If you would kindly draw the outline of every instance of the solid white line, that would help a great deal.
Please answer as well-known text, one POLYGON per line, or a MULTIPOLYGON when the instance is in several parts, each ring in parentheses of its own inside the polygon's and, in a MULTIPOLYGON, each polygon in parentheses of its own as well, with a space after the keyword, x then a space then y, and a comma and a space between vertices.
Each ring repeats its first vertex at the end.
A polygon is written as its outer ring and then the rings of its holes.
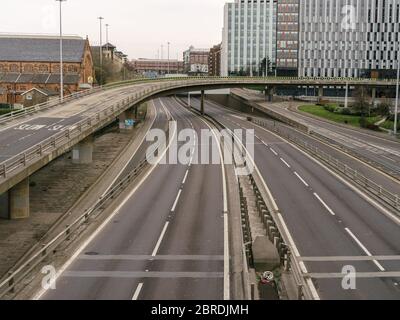
POLYGON ((138 298, 143 287, 143 283, 139 283, 132 298, 132 300, 138 300, 138 298))
POLYGON ((319 201, 328 211, 332 216, 335 216, 336 215, 332 209, 325 203, 317 193, 314 193, 314 195, 319 201))
MULTIPOLYGON (((247 149, 236 135, 235 136, 239 143, 244 149, 249 158, 252 163, 255 170, 257 174, 260 178, 264 187, 264 188, 268 195, 269 199, 271 199, 273 209, 274 209, 282 227, 285 231, 286 235, 287 235, 289 244, 292 250, 293 250, 293 254, 297 257, 301 257, 300 253, 287 226, 280 212, 276 202, 272 195, 272 194, 266 183, 257 166, 255 162, 253 157, 252 157, 247 149)), ((311 291, 314 300, 320 300, 319 295, 312 280, 309 277, 306 281, 311 291)), ((300 260, 299 264, 301 269, 303 273, 309 273, 304 262, 300 260)))
POLYGON ((279 159, 289 168, 291 168, 291 166, 282 158, 279 159))
MULTIPOLYGON (((298 147, 292 143, 284 139, 275 133, 264 128, 256 124, 252 124, 255 126, 266 132, 275 136, 286 143, 293 147, 312 161, 317 164, 328 172, 334 177, 351 189, 356 193, 362 198, 377 209, 384 215, 390 219, 398 225, 400 225, 400 218, 396 215, 391 212, 382 205, 373 199, 364 192, 341 176, 329 168, 324 164, 320 161, 316 159, 303 150, 298 147)), ((376 172, 383 173, 370 166, 372 168, 376 170, 376 172)), ((352 157, 357 161, 362 162, 356 158, 352 157)), ((391 179, 394 181, 394 178, 391 179)), ((387 177, 391 177, 387 175, 387 177)))
POLYGON ((306 187, 309 187, 308 183, 296 172, 294 172, 294 173, 306 187))
POLYGON ((153 251, 152 256, 154 257, 156 256, 166 232, 169 225, 169 222, 166 222, 166 223, 159 238, 155 247, 153 251))
POLYGON ((272 148, 269 149, 276 155, 274 156, 278 156, 278 153, 272 148))
POLYGON ((180 196, 182 192, 182 189, 180 189, 178 193, 175 201, 171 210, 171 212, 174 212, 178 203, 180 196))
MULTIPOLYGON (((345 228, 345 229, 348 233, 353 239, 361 248, 369 257, 372 257, 372 255, 369 251, 361 242, 351 231, 349 228, 345 228)), ((376 260, 373 260, 374 264, 378 267, 381 272, 385 272, 385 270, 381 264, 376 260)))
POLYGON ((190 170, 187 170, 183 180, 182 183, 183 184, 185 184, 189 171, 190 170))
MULTIPOLYGON (((167 152, 171 145, 174 138, 177 133, 176 128, 172 136, 173 137, 163 152, 158 158, 157 162, 144 176, 137 185, 119 205, 113 212, 87 239, 75 252, 67 262, 60 268, 55 277, 55 282, 76 259, 82 252, 106 226, 119 212, 122 207, 126 204, 142 185, 153 172, 167 152)), ((35 296, 32 300, 39 300, 46 293, 48 289, 41 289, 35 296)))
POLYGON ((213 134, 218 146, 221 162, 221 169, 223 184, 222 183, 223 189, 223 210, 224 216, 223 214, 224 220, 224 300, 230 300, 230 271, 229 234, 228 209, 227 183, 222 148, 219 140, 215 132, 207 122, 201 118, 199 119, 204 122, 209 128, 213 134))

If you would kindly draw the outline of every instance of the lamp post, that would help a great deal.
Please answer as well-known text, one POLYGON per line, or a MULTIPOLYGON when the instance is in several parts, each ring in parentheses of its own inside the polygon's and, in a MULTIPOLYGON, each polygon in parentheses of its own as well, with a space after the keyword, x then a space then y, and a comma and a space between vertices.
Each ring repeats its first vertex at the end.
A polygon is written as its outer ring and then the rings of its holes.
POLYGON ((102 17, 98 17, 100 24, 100 44, 99 48, 100 54, 100 67, 99 82, 100 86, 102 83, 103 63, 103 59, 102 42, 102 20, 104 20, 104 18, 102 17))
POLYGON ((108 45, 109 43, 109 29, 110 25, 108 24, 104 25, 106 26, 106 38, 107 52, 109 49, 108 45))
POLYGON ((168 58, 168 74, 170 74, 170 42, 167 43, 168 47, 168 54, 167 52, 168 58))
POLYGON ((394 134, 396 137, 397 133, 398 113, 399 95, 399 91, 400 73, 400 59, 398 59, 397 77, 396 94, 395 110, 394 121, 394 134))
POLYGON ((60 27, 60 101, 63 102, 64 98, 64 90, 63 71, 63 46, 62 27, 62 2, 68 1, 66 0, 55 0, 59 2, 59 7, 60 27))

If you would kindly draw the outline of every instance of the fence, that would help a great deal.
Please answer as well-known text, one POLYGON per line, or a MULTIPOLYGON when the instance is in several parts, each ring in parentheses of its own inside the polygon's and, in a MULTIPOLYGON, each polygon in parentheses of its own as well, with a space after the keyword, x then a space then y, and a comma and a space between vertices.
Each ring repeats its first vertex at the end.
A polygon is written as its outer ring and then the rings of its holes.
POLYGON ((396 214, 399 215, 400 205, 400 196, 389 191, 382 187, 363 175, 358 171, 352 168, 318 148, 292 135, 285 130, 281 130, 280 125, 268 123, 270 122, 255 119, 251 119, 254 123, 276 133, 280 136, 292 142, 330 166, 355 183, 374 195, 384 203, 395 209, 396 214))
POLYGON ((15 288, 27 275, 50 255, 56 253, 59 246, 66 241, 70 240, 71 235, 82 227, 92 217, 103 210, 110 201, 122 193, 125 189, 142 171, 148 164, 146 160, 142 160, 135 169, 131 171, 128 175, 114 186, 89 209, 87 210, 70 225, 69 225, 51 241, 19 267, 16 271, 11 271, 5 280, 0 285, 0 298, 4 297, 7 293, 13 292, 15 288))

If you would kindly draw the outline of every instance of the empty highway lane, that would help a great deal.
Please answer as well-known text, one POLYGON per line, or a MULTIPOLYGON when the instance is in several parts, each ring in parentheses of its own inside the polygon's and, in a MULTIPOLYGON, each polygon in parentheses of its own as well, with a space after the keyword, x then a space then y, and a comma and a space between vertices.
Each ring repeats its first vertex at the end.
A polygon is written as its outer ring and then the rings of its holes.
MULTIPOLYGON (((190 163, 186 165, 178 164, 157 165, 148 177, 124 202, 111 220, 77 256, 61 275, 57 282, 57 289, 45 292, 42 299, 224 299, 224 252, 223 183, 221 165, 198 165, 190 163)), ((178 130, 185 128, 194 128, 196 132, 207 127, 204 122, 169 99, 163 99, 155 102, 168 108, 178 124, 178 130)))
MULTIPOLYGON (((230 129, 241 128, 254 129, 256 134, 255 155, 255 162, 274 197, 301 255, 309 257, 318 257, 400 255, 400 225, 390 219, 346 184, 317 164, 307 156, 281 138, 265 130, 246 121, 245 117, 209 102, 206 105, 206 112, 214 117, 230 129)), ((357 279, 357 290, 343 290, 340 279, 314 280, 321 298, 326 299, 400 299, 399 279, 374 279, 357 279)), ((378 261, 364 262, 318 262, 306 263, 309 272, 322 273, 342 272, 343 267, 350 264, 359 272, 400 271, 400 261, 378 261)), ((192 105, 199 108, 199 100, 192 100, 192 105)))

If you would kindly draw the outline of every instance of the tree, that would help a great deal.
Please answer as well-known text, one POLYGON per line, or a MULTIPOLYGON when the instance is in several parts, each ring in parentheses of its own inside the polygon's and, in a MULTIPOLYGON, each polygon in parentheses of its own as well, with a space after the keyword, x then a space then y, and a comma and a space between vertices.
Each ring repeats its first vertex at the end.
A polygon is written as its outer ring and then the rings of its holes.
POLYGON ((387 117, 390 116, 392 107, 392 104, 390 100, 389 99, 385 99, 382 103, 379 104, 376 110, 376 113, 381 116, 383 117, 387 117))
POLYGON ((368 121, 366 119, 370 109, 370 107, 369 103, 367 99, 367 89, 364 87, 358 87, 355 91, 353 95, 355 99, 355 103, 353 104, 351 108, 353 114, 357 114, 361 116, 360 121, 360 126, 364 128, 368 125, 368 121))

